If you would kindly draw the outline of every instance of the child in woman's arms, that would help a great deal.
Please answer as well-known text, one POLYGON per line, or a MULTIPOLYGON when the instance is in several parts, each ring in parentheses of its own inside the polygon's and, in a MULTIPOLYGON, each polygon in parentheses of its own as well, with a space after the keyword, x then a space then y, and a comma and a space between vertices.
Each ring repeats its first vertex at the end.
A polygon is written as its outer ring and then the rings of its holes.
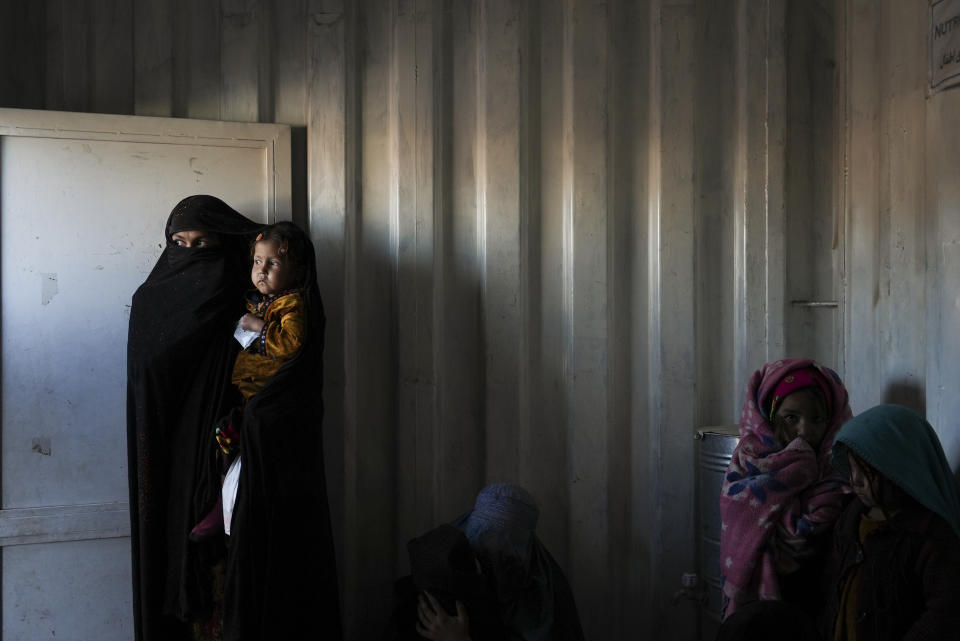
MULTIPOLYGON (((258 393, 281 367, 296 356, 304 342, 306 327, 306 311, 301 293, 310 241, 302 231, 291 223, 283 222, 266 227, 257 238, 252 249, 251 281, 254 287, 247 295, 247 312, 239 321, 240 329, 258 333, 258 337, 237 355, 231 379, 246 400, 258 393)), ((228 516, 232 507, 232 496, 224 495, 207 516, 192 529, 190 536, 192 540, 200 540, 222 531, 229 533, 229 519, 224 522, 224 503, 228 516)), ((216 439, 225 457, 234 456, 241 430, 238 423, 242 413, 237 407, 216 429, 216 439)), ((239 457, 232 462, 226 476, 239 472, 239 457)))

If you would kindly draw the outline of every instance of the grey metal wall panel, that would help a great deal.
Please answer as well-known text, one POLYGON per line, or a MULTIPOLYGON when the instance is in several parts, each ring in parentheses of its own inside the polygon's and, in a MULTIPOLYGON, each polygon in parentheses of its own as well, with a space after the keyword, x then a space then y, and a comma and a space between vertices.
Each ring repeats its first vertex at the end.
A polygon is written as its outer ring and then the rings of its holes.
POLYGON ((845 256, 848 276, 843 316, 849 339, 844 355, 847 370, 857 372, 850 385, 855 412, 881 402, 900 402, 925 413, 941 438, 949 460, 956 468, 960 462, 960 430, 954 417, 959 408, 956 382, 960 373, 960 343, 955 339, 958 317, 958 246, 960 235, 956 214, 960 199, 955 168, 958 156, 955 143, 960 127, 952 115, 960 105, 960 93, 948 91, 929 95, 927 88, 928 53, 926 46, 929 24, 926 7, 848 0, 837 36, 844 52, 841 70, 848 90, 840 98, 847 155, 843 196, 848 241, 845 256))

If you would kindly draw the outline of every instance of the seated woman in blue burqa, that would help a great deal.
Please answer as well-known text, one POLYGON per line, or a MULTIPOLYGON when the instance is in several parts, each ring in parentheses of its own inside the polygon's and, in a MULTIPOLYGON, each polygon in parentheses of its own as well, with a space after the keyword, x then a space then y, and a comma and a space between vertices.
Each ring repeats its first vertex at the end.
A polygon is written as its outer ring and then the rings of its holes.
POLYGON ((490 640, 555 641, 582 641, 584 637, 573 595, 564 573, 536 535, 539 508, 530 493, 515 484, 495 484, 484 488, 477 497, 474 509, 447 525, 442 525, 409 543, 412 575, 397 582, 397 608, 388 638, 398 640, 427 638, 436 641, 485 641, 490 640))

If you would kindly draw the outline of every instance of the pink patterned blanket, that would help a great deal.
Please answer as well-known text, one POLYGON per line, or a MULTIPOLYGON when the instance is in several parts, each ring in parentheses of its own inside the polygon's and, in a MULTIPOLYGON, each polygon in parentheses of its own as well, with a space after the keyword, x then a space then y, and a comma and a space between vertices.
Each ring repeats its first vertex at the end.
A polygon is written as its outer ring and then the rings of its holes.
POLYGON ((740 441, 734 452, 723 483, 720 500, 721 520, 721 574, 723 578, 724 616, 732 614, 738 606, 754 600, 780 599, 780 577, 798 569, 811 554, 810 539, 830 528, 838 516, 849 488, 842 476, 829 466, 830 450, 838 430, 851 416, 846 388, 835 373, 809 359, 785 359, 766 364, 750 378, 739 426, 740 441), (832 395, 829 400, 832 410, 824 437, 817 450, 798 437, 784 447, 776 440, 769 416, 769 398, 776 386, 790 371, 813 366, 821 372, 832 395))

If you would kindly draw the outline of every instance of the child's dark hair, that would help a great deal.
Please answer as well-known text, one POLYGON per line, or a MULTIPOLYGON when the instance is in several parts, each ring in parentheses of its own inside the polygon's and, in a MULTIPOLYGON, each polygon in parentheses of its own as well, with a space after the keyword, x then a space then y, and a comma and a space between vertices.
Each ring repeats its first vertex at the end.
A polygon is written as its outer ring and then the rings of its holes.
POLYGON ((310 241, 306 234, 292 222, 283 221, 263 227, 251 245, 251 258, 258 242, 269 241, 276 243, 281 253, 287 257, 296 269, 296 282, 298 288, 303 286, 307 273, 308 258, 311 252, 310 241))
POLYGON ((846 449, 860 467, 865 476, 878 508, 887 516, 896 511, 916 504, 916 500, 907 492, 849 449, 846 449))

